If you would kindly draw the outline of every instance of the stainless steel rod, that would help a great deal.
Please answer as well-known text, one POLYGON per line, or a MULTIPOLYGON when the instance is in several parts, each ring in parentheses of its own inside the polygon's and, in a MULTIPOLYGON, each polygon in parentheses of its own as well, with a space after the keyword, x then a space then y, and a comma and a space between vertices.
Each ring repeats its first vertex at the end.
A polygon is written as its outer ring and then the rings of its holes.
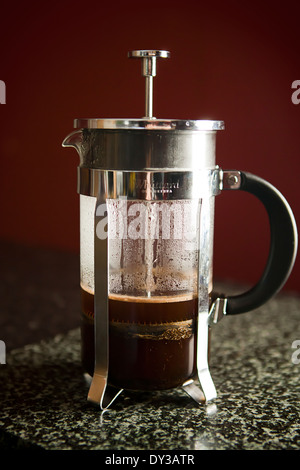
POLYGON ((142 59, 142 74, 145 78, 145 118, 153 118, 153 79, 156 75, 156 59, 160 57, 161 58, 166 58, 170 57, 169 51, 151 50, 137 50, 135 51, 130 51, 127 55, 131 58, 138 58, 142 59))
POLYGON ((145 117, 150 118, 154 117, 153 116, 153 76, 146 76, 145 79, 145 117))

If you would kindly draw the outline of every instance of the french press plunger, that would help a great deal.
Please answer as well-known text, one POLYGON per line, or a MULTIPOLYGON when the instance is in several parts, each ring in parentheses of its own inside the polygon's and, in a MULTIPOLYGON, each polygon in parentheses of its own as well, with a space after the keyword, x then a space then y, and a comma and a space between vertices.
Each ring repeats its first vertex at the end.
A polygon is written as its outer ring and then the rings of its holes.
POLYGON ((182 386, 198 403, 213 400, 217 395, 208 364, 209 328, 224 316, 245 312, 259 307, 279 291, 287 279, 293 266, 297 249, 297 230, 293 214, 287 202, 277 189, 263 179, 245 172, 223 170, 216 165, 215 154, 216 132, 225 128, 223 121, 163 119, 153 118, 153 78, 156 74, 156 62, 158 58, 169 58, 169 51, 140 50, 129 52, 129 57, 142 59, 142 71, 146 84, 145 117, 137 119, 76 119, 74 125, 77 130, 66 137, 62 146, 75 148, 81 157, 78 172, 78 191, 80 195, 80 251, 82 314, 82 359, 85 370, 92 378, 87 399, 105 410, 122 390, 160 390, 182 386), (242 190, 254 194, 265 206, 269 217, 271 237, 269 256, 262 278, 251 290, 236 296, 217 295, 213 292, 212 269, 215 196, 224 190, 242 190))

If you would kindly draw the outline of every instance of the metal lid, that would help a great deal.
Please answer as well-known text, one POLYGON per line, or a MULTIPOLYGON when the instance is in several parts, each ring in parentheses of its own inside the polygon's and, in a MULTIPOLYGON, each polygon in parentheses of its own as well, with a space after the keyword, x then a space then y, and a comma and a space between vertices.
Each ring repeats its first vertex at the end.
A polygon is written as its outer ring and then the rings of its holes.
POLYGON ((224 121, 206 120, 191 120, 169 119, 148 119, 144 118, 138 119, 131 119, 117 118, 113 119, 93 118, 74 119, 74 128, 79 129, 81 128, 90 129, 133 130, 145 130, 154 131, 159 130, 174 131, 178 130, 183 131, 215 131, 224 129, 224 121))

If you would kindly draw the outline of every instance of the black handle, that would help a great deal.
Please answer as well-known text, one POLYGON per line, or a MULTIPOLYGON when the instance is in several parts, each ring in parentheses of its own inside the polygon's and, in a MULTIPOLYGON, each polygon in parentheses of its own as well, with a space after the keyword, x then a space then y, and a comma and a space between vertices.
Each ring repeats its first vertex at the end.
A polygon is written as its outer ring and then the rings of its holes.
POLYGON ((283 195, 273 186, 268 182, 261 178, 246 172, 240 172, 241 181, 238 189, 245 191, 254 195, 262 202, 269 216, 270 230, 270 246, 268 259, 263 274, 258 282, 254 287, 242 294, 228 297, 226 311, 227 314, 234 314, 243 313, 257 308, 266 302, 278 292, 283 287, 289 276, 295 261, 297 250, 297 229, 294 216, 290 207, 283 195))

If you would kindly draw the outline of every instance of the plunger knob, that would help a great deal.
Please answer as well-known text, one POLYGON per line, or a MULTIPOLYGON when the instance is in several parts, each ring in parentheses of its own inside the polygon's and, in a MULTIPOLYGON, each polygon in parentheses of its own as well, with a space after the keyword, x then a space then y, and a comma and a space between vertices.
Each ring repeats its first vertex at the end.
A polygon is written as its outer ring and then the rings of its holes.
POLYGON ((145 118, 153 118, 153 79, 156 75, 156 58, 170 58, 170 52, 165 50, 135 50, 129 52, 128 55, 129 58, 138 58, 142 59, 142 74, 145 78, 145 118))

